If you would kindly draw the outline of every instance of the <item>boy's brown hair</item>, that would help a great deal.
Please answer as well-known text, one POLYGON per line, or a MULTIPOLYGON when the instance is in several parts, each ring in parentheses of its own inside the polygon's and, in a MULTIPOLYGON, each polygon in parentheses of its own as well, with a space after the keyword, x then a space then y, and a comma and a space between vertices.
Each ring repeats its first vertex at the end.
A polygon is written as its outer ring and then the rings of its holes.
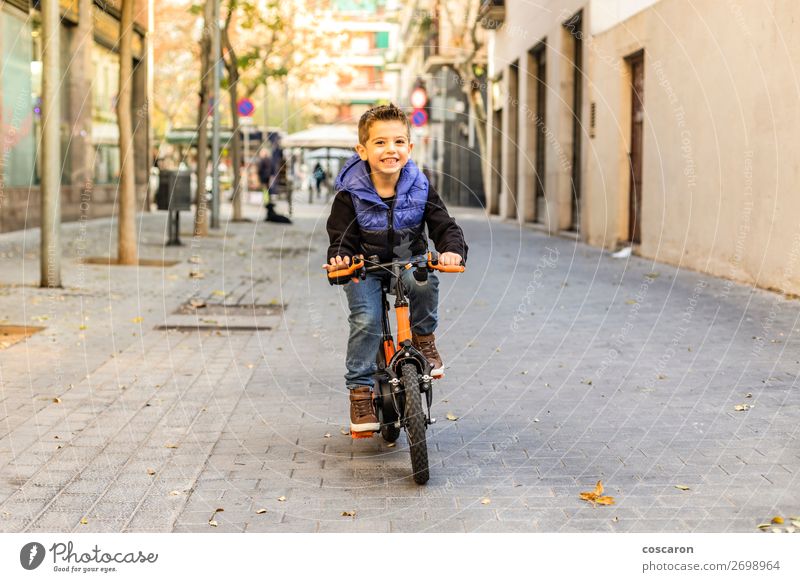
POLYGON ((365 145, 369 138, 369 131, 371 126, 378 121, 402 121, 406 128, 407 134, 410 139, 410 124, 407 116, 402 110, 392 103, 391 104, 378 106, 370 109, 361 116, 358 126, 358 135, 360 144, 365 145))

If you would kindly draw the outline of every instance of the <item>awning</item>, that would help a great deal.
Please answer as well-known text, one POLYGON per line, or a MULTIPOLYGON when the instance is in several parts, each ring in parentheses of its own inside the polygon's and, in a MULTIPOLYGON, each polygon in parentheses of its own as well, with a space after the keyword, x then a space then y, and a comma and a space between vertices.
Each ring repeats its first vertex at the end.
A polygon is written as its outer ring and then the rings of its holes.
POLYGON ((353 149, 333 148, 335 147, 327 148, 318 148, 305 153, 304 157, 306 160, 311 159, 343 158, 347 159, 356 153, 353 149))
POLYGON ((328 147, 335 148, 353 148, 358 142, 357 126, 353 125, 320 125, 289 135, 282 140, 283 147, 316 148, 328 147))

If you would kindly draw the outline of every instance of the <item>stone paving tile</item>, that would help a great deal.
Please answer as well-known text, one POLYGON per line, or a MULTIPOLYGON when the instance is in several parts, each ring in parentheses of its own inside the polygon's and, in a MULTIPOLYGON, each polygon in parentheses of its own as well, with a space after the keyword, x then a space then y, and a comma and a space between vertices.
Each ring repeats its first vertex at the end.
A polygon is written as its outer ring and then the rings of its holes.
MULTIPOLYGON (((295 225, 286 228, 260 223, 228 225, 228 239, 209 237, 191 248, 163 248, 164 213, 140 216, 145 249, 184 261, 168 269, 65 268, 65 291, 41 290, 21 279, 20 260, 0 257, 0 272, 6 281, 29 284, 0 297, 0 309, 10 314, 46 315, 48 330, 9 350, 36 355, 41 370, 59 369, 62 381, 54 387, 52 373, 32 372, 26 358, 2 359, 0 448, 0 531, 391 531, 593 532, 598 531, 749 531, 774 514, 800 514, 795 492, 800 484, 798 361, 791 356, 800 346, 790 309, 773 310, 776 295, 639 259, 615 261, 597 249, 485 218, 482 212, 455 210, 470 242, 470 269, 462 277, 441 277, 442 319, 436 340, 447 361, 447 378, 435 385, 434 414, 440 420, 428 433, 432 477, 425 488, 412 483, 405 436, 391 449, 378 438, 355 442, 339 431, 347 422, 347 399, 342 380, 347 315, 341 289, 327 286, 321 272, 308 271, 327 246, 317 207, 297 206, 295 225), (272 330, 255 334, 165 333, 151 329, 191 295, 213 299, 219 289, 289 304, 284 317, 271 319, 272 330), (601 479, 618 505, 596 509, 577 498, 601 479), (553 253, 559 260, 533 280, 538 259, 553 253), (299 261, 271 250, 279 232, 284 250, 300 248, 299 261), (704 282, 687 327, 680 324, 700 281, 704 282), (206 523, 215 508, 224 507, 215 529, 206 523), (733 411, 748 392, 752 410, 733 411), (206 279, 189 279, 192 268, 203 269, 206 279), (202 258, 198 268, 186 262, 192 252, 202 258), (781 340, 757 346, 753 337, 781 340), (643 284, 648 295, 631 304, 643 284), (84 507, 91 521, 78 525, 84 507), (356 518, 341 517, 341 511, 356 511, 356 518), (61 296, 54 311, 49 296, 61 296)), ((112 223, 102 220, 89 222, 89 246, 102 253, 112 223)), ((20 253, 22 233, 0 234, 0 248, 20 253)), ((26 233, 25 244, 38 245, 36 230, 26 233)), ((29 278, 37 273, 35 261, 25 258, 29 278)))

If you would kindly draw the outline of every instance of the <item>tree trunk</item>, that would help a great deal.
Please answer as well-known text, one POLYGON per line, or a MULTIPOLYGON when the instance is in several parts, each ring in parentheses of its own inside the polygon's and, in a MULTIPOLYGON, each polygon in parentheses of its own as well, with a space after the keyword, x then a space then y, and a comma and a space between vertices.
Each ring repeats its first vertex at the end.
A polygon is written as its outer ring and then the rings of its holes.
POLYGON ((133 67, 132 54, 133 19, 134 0, 122 0, 120 31, 120 49, 119 92, 117 104, 117 111, 119 130, 120 164, 118 239, 118 263, 125 265, 138 264, 138 256, 135 219, 136 214, 135 164, 131 105, 132 99, 133 67))
MULTIPOLYGON (((233 132, 232 143, 233 189, 232 203, 233 207, 233 221, 241 221, 243 217, 242 208, 242 182, 241 178, 242 160, 242 152, 239 117, 237 105, 238 99, 238 87, 239 75, 237 58, 228 33, 231 17, 229 13, 225 27, 222 32, 222 38, 227 54, 225 63, 228 74, 228 89, 231 103, 230 107, 233 132)), ((235 3, 232 3, 231 11, 235 10, 235 3)))
POLYGON ((209 227, 208 212, 208 203, 205 186, 207 175, 206 171, 208 160, 208 115, 210 104, 209 96, 211 79, 213 74, 211 67, 211 48, 210 28, 213 17, 213 0, 206 0, 204 8, 204 24, 200 47, 201 58, 198 124, 197 166, 196 170, 197 180, 196 204, 194 222, 194 236, 207 236, 209 227))

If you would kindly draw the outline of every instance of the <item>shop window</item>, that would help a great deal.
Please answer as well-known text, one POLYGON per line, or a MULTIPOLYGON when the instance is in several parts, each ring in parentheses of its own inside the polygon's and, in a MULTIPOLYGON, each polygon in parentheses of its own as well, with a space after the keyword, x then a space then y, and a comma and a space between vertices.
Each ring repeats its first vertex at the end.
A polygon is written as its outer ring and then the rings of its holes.
POLYGON ((92 141, 95 148, 95 183, 100 184, 116 183, 119 178, 119 132, 116 113, 116 104, 118 96, 119 70, 119 55, 95 43, 92 49, 93 72, 94 78, 92 85, 93 98, 92 115, 92 141))
POLYGON ((34 182, 35 139, 34 108, 32 101, 31 79, 32 75, 32 60, 31 26, 27 14, 4 5, 0 11, 2 22, 2 95, 2 149, 3 181, 5 186, 27 186, 34 182))

